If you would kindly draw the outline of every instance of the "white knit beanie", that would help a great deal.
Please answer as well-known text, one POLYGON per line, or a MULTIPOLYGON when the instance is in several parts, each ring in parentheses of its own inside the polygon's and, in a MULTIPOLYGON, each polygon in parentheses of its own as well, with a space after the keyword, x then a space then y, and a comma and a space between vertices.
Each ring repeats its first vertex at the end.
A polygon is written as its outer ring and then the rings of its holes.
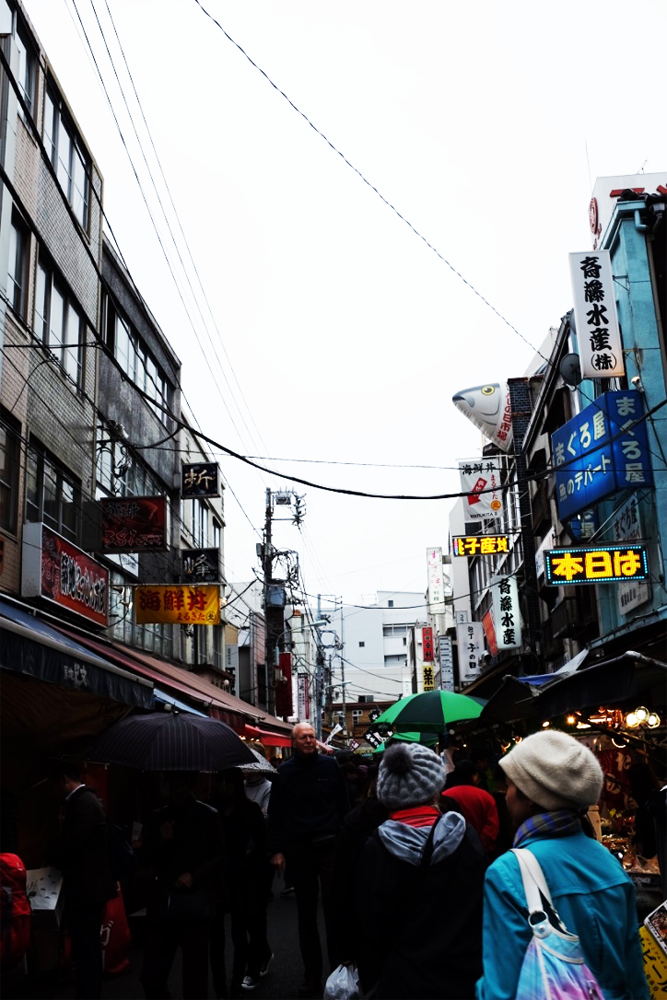
POLYGON ((435 752, 419 744, 400 743, 390 747, 383 755, 377 782, 377 796, 381 803, 390 809, 400 809, 429 803, 442 791, 446 777, 444 766, 435 752))
POLYGON ((602 792, 604 777, 600 766, 593 753, 584 745, 568 734, 553 729, 536 733, 524 739, 499 762, 506 775, 524 795, 547 810, 566 808, 582 809, 597 803, 602 792))

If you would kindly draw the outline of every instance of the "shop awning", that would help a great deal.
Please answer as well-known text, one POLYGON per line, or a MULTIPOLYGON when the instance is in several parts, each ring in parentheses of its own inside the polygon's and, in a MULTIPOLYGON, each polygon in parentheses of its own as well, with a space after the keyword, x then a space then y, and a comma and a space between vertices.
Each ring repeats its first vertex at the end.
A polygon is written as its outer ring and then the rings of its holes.
POLYGON ((152 681, 162 690, 180 696, 208 714, 218 718, 237 729, 245 724, 259 725, 275 733, 290 734, 292 727, 259 708, 223 691, 203 678, 185 668, 115 642, 104 643, 98 640, 62 629, 64 634, 75 639, 93 651, 152 681))
POLYGON ((153 685, 151 681, 119 668, 108 659, 93 653, 83 645, 17 605, 0 598, 0 668, 73 690, 145 709, 153 707, 153 685))
POLYGON ((652 658, 631 650, 613 659, 578 670, 554 681, 536 695, 534 701, 536 713, 546 719, 572 711, 622 703, 656 689, 658 699, 664 704, 665 698, 665 682, 667 678, 667 663, 652 658))
POLYGON ((246 724, 242 734, 248 738, 258 740, 266 746, 279 747, 291 747, 291 736, 268 731, 252 725, 246 724))

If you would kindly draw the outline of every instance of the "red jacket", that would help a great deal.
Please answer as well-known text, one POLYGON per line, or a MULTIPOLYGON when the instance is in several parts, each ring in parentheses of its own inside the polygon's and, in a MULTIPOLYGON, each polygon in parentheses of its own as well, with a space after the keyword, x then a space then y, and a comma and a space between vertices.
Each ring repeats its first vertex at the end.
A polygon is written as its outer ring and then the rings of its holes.
POLYGON ((499 831, 499 817, 497 807, 492 795, 486 791, 473 785, 457 785, 443 791, 443 795, 456 801, 457 809, 464 817, 469 824, 473 826, 479 835, 484 849, 489 852, 493 850, 499 831))

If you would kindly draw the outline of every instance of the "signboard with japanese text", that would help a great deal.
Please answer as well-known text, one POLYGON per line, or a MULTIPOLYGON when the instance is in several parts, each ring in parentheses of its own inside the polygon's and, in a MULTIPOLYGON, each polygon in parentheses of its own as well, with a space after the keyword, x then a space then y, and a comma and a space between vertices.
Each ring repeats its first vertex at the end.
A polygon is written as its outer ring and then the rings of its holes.
POLYGON ((443 690, 454 692, 454 665, 452 639, 448 636, 440 635, 438 639, 440 670, 440 685, 443 690))
POLYGON ((508 382, 499 383, 489 383, 461 390, 452 397, 452 402, 470 421, 478 427, 487 438, 505 452, 511 451, 513 437, 511 403, 508 382))
POLYGON ((480 520, 486 518, 497 518, 502 514, 501 477, 501 461, 497 459, 486 459, 459 462, 461 485, 461 492, 467 494, 462 498, 465 521, 480 520))
POLYGON ((454 556, 463 557, 478 555, 489 555, 509 552, 509 535, 473 535, 471 536, 454 536, 452 540, 452 552, 454 556))
POLYGON ((422 676, 423 684, 423 691, 435 690, 434 674, 433 665, 431 664, 424 663, 422 676))
POLYGON ((433 663, 434 659, 434 652, 433 631, 432 627, 422 627, 422 658, 425 663, 433 663))
POLYGON ((89 621, 104 627, 108 626, 108 570, 43 523, 25 523, 23 527, 22 546, 22 597, 41 597, 83 617, 89 621))
POLYGON ((307 673, 301 672, 297 678, 297 707, 299 720, 307 720, 310 716, 309 679, 307 673))
POLYGON ((554 549, 545 553, 545 566, 547 583, 554 585, 593 584, 648 579, 649 573, 647 551, 643 545, 615 545, 584 548, 572 548, 554 549))
MULTIPOLYGON (((641 540, 643 536, 638 496, 634 494, 614 512, 611 527, 612 540, 616 543, 635 543, 641 540)), ((617 593, 619 613, 623 615, 627 614, 651 598, 651 586, 649 582, 641 582, 635 579, 629 579, 619 582, 617 593)))
POLYGON ((134 588, 134 601, 135 623, 140 624, 157 623, 215 625, 220 624, 220 594, 219 587, 214 585, 202 586, 182 586, 174 584, 138 586, 134 588))
POLYGON ((597 532, 599 527, 599 518, 596 506, 579 512, 576 516, 572 517, 567 523, 568 531, 574 540, 580 542, 585 542, 590 539, 593 539, 597 532))
POLYGON ((182 560, 182 577, 184 582, 190 584, 215 583, 220 581, 220 550, 216 548, 182 550, 181 556, 182 560))
POLYGON ((477 679, 480 673, 479 661, 484 651, 484 632, 482 623, 476 621, 457 624, 456 629, 458 649, 459 681, 461 685, 467 684, 477 679))
POLYGON ((442 555, 442 548, 437 547, 427 549, 428 594, 428 602, 432 613, 438 613, 434 610, 434 606, 443 604, 444 600, 444 585, 442 555))
POLYGON ((569 257, 574 299, 574 311, 581 365, 582 378, 610 378, 625 375, 621 334, 617 316, 615 293, 612 272, 610 250, 598 250, 594 252, 570 253, 569 257))
POLYGON ((499 651, 496 636, 493 614, 490 608, 483 616, 482 622, 486 639, 491 656, 493 657, 497 656, 499 651))
POLYGON ((102 552, 106 553, 159 551, 168 549, 169 534, 167 498, 163 496, 151 497, 125 497, 103 498, 98 501, 101 509, 102 527, 102 552))
POLYGON ((275 698, 275 704, 276 714, 280 716, 287 717, 292 715, 293 710, 292 697, 292 657, 290 652, 280 652, 279 657, 279 663, 276 673, 275 698))
POLYGON ((521 618, 518 589, 516 577, 512 576, 505 576, 496 580, 492 586, 492 595, 493 617, 498 649, 515 649, 520 647, 522 643, 521 618))
POLYGON ((652 485, 653 478, 644 412, 643 395, 636 390, 623 390, 604 393, 551 436, 552 454, 556 477, 556 489, 559 517, 563 521, 586 509, 616 490, 652 485))
POLYGON ((221 495, 221 482, 219 465, 213 461, 204 463, 184 464, 181 468, 181 497, 185 499, 203 497, 217 497, 221 495))

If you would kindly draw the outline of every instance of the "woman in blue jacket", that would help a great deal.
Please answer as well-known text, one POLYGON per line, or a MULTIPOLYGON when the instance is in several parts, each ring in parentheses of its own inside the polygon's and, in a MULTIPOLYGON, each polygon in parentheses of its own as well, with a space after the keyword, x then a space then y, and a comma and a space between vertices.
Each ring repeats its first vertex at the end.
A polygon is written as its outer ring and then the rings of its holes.
MULTIPOLYGON (((555 731, 543 731, 526 738, 499 762, 508 780, 507 808, 517 829, 513 847, 528 848, 537 859, 543 871, 555 909, 570 932, 578 935, 586 964, 595 975, 606 1000, 649 1000, 649 991, 643 970, 633 884, 618 862, 604 846, 584 834, 580 817, 601 797, 603 774, 593 752, 569 735, 555 731)), ((527 921, 528 910, 517 857, 509 851, 497 859, 486 872, 484 899, 483 957, 484 976, 476 983, 478 1000, 514 1000, 523 959, 532 936, 527 921)))

